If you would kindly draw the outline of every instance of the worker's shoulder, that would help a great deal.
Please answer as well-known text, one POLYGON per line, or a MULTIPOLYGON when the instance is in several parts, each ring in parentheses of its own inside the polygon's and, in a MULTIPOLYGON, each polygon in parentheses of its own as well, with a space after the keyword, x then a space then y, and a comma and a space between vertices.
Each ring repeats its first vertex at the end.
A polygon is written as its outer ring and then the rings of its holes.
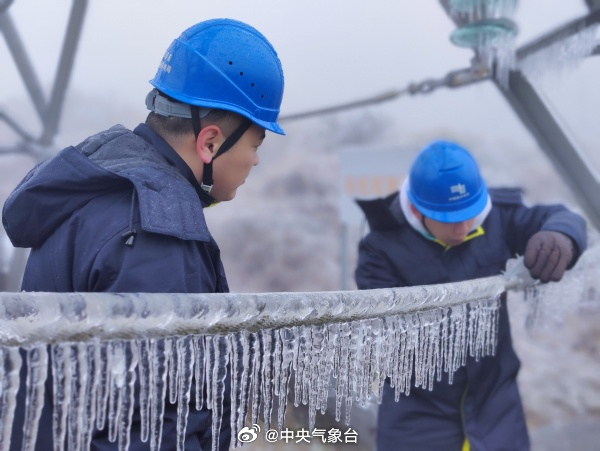
POLYGON ((517 188, 509 187, 505 188, 503 187, 501 188, 490 188, 489 193, 492 203, 497 204, 507 204, 517 205, 523 203, 523 192, 521 188, 517 188))

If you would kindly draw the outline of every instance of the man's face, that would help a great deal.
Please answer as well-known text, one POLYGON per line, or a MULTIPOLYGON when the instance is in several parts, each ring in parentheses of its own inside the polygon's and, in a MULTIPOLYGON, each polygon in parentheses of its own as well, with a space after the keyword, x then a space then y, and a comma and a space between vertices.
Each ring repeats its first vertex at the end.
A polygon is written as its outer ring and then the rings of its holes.
POLYGON ((233 147, 214 160, 213 165, 213 174, 214 184, 210 193, 216 201, 227 201, 233 199, 239 186, 243 184, 248 176, 253 166, 257 166, 259 162, 258 149, 265 137, 265 130, 254 123, 242 136, 233 147))
POLYGON ((466 221, 454 223, 446 223, 433 220, 429 218, 425 218, 425 224, 430 233, 445 244, 451 246, 456 246, 462 243, 472 228, 475 221, 475 217, 466 221))

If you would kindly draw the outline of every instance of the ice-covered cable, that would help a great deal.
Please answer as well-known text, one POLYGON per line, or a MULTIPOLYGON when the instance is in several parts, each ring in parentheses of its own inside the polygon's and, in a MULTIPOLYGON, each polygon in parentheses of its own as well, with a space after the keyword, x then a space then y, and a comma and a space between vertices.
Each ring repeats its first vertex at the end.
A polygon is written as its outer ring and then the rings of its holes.
POLYGON ((293 403, 309 405, 309 430, 314 430, 316 410, 324 412, 333 376, 336 417, 348 423, 352 403, 368 404, 372 393, 381 398, 384 380, 388 377, 397 394, 410 393, 413 375, 414 385, 431 389, 446 371, 450 377, 471 356, 477 359, 495 352, 500 295, 509 288, 527 291, 537 316, 545 303, 536 300, 560 288, 563 305, 566 298, 588 300, 599 292, 595 276, 600 256, 597 250, 589 250, 562 282, 540 285, 528 278, 521 261, 512 264, 504 275, 450 284, 375 290, 328 292, 252 294, 136 294, 76 293, 0 293, 0 450, 8 448, 22 364, 27 365, 24 437, 32 448, 44 397, 45 367, 49 361, 53 381, 55 449, 88 449, 92 428, 105 427, 120 449, 128 449, 135 391, 141 414, 141 436, 154 451, 162 443, 162 417, 166 402, 178 401, 178 448, 182 449, 188 409, 209 408, 213 411, 213 433, 219 430, 227 377, 231 378, 231 424, 233 445, 238 445, 238 431, 262 418, 264 428, 282 428, 289 392, 293 389, 293 403))

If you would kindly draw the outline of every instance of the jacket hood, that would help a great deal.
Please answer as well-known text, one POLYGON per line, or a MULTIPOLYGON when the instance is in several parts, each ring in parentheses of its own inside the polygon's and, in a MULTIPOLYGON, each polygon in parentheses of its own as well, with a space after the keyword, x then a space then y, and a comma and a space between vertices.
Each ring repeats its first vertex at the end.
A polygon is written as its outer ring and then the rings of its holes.
POLYGON ((67 147, 53 158, 34 167, 9 196, 4 205, 2 223, 14 247, 36 247, 43 243, 59 225, 70 218, 73 213, 95 197, 111 191, 135 188, 142 230, 169 235, 183 239, 209 241, 210 237, 202 209, 202 204, 194 188, 177 169, 169 165, 144 139, 122 126, 118 125, 87 139, 76 147, 67 147))
POLYGON ((406 220, 400 208, 400 204, 398 200, 399 192, 395 192, 383 198, 371 199, 367 200, 363 199, 356 199, 356 202, 363 212, 367 220, 370 230, 388 230, 397 228, 406 223, 406 220))

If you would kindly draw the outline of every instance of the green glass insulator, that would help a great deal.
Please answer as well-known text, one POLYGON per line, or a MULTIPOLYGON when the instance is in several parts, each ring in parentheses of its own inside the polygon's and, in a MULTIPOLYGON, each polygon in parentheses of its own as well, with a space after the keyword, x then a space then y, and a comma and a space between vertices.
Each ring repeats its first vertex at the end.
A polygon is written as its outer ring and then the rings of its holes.
POLYGON ((469 23, 454 30, 450 35, 450 39, 453 44, 460 47, 473 48, 479 48, 483 46, 491 46, 500 43, 506 43, 516 36, 517 32, 517 26, 511 19, 487 19, 469 23))

